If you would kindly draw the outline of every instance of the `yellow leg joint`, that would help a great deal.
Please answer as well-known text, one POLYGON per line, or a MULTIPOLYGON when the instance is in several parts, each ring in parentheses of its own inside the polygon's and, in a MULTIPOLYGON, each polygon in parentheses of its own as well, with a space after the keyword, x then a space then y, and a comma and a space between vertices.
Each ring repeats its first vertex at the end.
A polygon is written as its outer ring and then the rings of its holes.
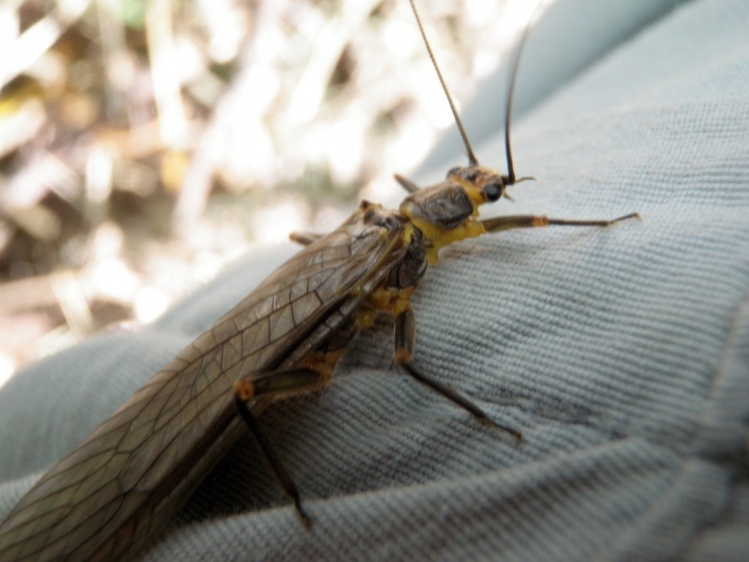
POLYGON ((254 385, 250 382, 244 379, 241 379, 236 382, 234 386, 235 396, 244 402, 247 402, 254 398, 255 392, 254 385))

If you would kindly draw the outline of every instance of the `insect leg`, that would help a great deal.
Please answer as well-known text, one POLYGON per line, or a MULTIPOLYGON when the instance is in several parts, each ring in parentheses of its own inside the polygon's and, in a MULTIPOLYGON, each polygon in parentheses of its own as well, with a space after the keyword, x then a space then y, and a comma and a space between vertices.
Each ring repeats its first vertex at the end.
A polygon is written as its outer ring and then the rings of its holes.
POLYGON ((639 213, 632 213, 610 220, 578 220, 556 219, 538 215, 524 215, 506 216, 487 219, 480 222, 487 232, 496 232, 519 228, 523 228, 542 227, 554 225, 569 226, 592 226, 605 227, 629 219, 640 218, 639 213))
POLYGON ((410 193, 414 193, 422 189, 415 183, 413 181, 398 174, 394 174, 394 177, 399 184, 407 191, 410 193))
POLYGON ((412 365, 415 337, 415 317, 412 310, 409 306, 395 317, 395 360, 411 377, 428 387, 467 411, 484 423, 497 427, 513 436, 518 443, 522 440, 522 434, 518 431, 495 422, 479 407, 457 391, 447 385, 418 370, 412 365))
POLYGON ((324 236, 323 234, 315 233, 302 232, 300 233, 296 232, 292 232, 289 236, 290 240, 301 245, 306 246, 318 240, 324 236))
POLYGON ((310 368, 299 368, 290 370, 273 372, 251 380, 247 378, 240 379, 235 385, 235 403, 240 415, 254 436, 258 445, 269 464, 272 471, 285 493, 292 499, 297 513, 305 528, 309 529, 312 521, 302 507, 299 492, 289 473, 249 407, 248 402, 262 395, 298 392, 318 388, 327 378, 326 374, 310 368))

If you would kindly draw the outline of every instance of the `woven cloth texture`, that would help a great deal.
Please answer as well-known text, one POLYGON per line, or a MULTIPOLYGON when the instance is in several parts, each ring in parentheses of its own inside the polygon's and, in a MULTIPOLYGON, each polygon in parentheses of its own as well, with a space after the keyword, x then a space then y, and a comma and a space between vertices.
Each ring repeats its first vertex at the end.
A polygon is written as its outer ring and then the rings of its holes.
MULTIPOLYGON (((747 421, 749 417, 749 13, 749 4, 725 0, 702 0, 675 5, 602 52, 570 80, 556 85, 516 122, 513 133, 516 172, 538 178, 509 190, 516 201, 496 204, 498 214, 542 214, 562 218, 612 218, 637 210, 643 217, 608 228, 555 228, 515 231, 476 239, 447 249, 412 299, 417 320, 416 366, 469 396, 498 422, 523 431, 521 446, 400 373, 393 364, 391 328, 385 324, 361 335, 345 355, 330 386, 318 394, 271 405, 259 419, 294 478, 314 523, 306 533, 249 438, 241 440, 145 553, 146 560, 664 560, 749 560, 749 487, 747 483, 747 421)), ((286 248, 246 258, 142 331, 100 336, 30 367, 0 391, 0 518, 50 465, 71 449, 163 365, 295 250, 286 248)), ((539 34, 539 45, 531 34, 528 53, 558 51, 558 65, 565 65, 565 45, 585 40, 585 36, 539 34)), ((478 158, 502 169, 502 140, 500 135, 480 143, 478 158)), ((591 2, 562 0, 551 12, 584 19, 591 2)), ((459 153, 421 176, 432 179, 463 159, 459 153)), ((502 113, 502 90, 482 108, 494 118, 502 113)), ((521 73, 535 64, 530 54, 522 60, 521 73)), ((518 97, 533 86, 520 80, 518 97)))

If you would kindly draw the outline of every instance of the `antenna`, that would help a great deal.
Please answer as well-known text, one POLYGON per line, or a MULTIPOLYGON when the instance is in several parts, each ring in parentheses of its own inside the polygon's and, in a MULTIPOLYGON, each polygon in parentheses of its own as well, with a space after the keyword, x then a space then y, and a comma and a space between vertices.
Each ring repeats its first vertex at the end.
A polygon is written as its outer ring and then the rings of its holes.
POLYGON ((409 0, 427 50, 451 109, 456 124, 458 128, 466 150, 470 166, 474 166, 478 165, 478 161, 475 156, 469 140, 455 106, 451 96, 436 60, 428 40, 415 4, 413 0, 409 0))
POLYGON ((539 3, 535 9, 519 40, 513 59, 510 73, 507 97, 505 109, 505 147, 508 170, 508 185, 512 185, 518 182, 529 179, 534 179, 529 177, 523 177, 516 181, 511 151, 510 134, 510 130, 512 107, 516 80, 521 56, 522 52, 536 15, 542 3, 539 3))
MULTIPOLYGON (((512 61, 505 110, 505 151, 508 170, 507 185, 512 185, 522 181, 535 179, 531 177, 523 177, 516 180, 511 147, 510 134, 512 107, 515 85, 522 51, 537 13, 544 2, 540 2, 536 7, 530 19, 521 36, 512 61)), ((449 104, 468 156, 470 166, 475 166, 479 164, 472 148, 464 127, 431 48, 416 7, 414 0, 409 0, 427 50, 449 104)))

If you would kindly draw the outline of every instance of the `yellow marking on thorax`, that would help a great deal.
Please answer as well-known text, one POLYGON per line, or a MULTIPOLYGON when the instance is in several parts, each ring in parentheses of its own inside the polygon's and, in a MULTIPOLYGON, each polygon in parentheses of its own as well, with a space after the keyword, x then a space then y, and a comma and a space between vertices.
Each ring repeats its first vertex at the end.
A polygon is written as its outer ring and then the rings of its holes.
POLYGON ((410 287, 403 289, 377 287, 369 296, 368 303, 377 310, 381 310, 388 311, 396 316, 410 307, 410 298, 414 291, 415 287, 410 287))
POLYGON ((355 318, 357 329, 362 330, 370 328, 374 325, 377 314, 377 309, 362 304, 355 312, 355 318))
POLYGON ((427 249, 427 254, 429 265, 432 266, 436 264, 438 260, 438 253, 441 248, 462 240, 479 236, 487 232, 481 223, 471 217, 462 224, 456 228, 451 230, 445 230, 434 225, 415 218, 411 220, 415 226, 421 230, 425 237, 431 241, 432 247, 427 249))

